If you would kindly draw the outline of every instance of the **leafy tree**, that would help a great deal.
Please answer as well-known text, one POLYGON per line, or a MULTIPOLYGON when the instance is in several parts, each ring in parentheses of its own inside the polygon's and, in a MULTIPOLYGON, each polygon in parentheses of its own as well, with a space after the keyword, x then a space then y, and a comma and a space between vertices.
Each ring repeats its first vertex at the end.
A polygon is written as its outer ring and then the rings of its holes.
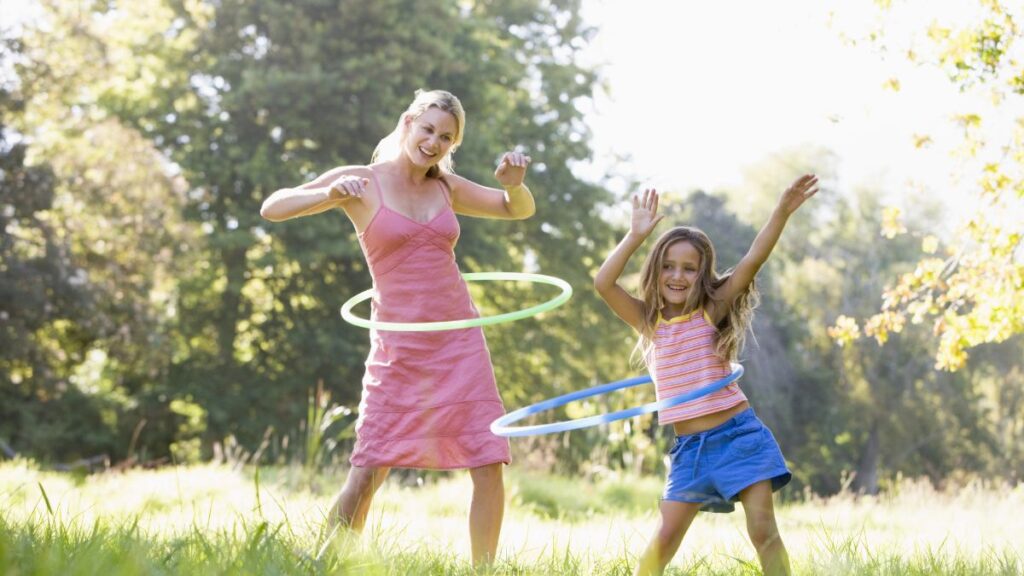
MULTIPOLYGON (((843 340, 838 354, 834 354, 839 382, 839 409, 845 416, 830 426, 835 432, 835 448, 845 454, 841 460, 853 474, 852 488, 869 493, 877 493, 885 480, 897 472, 912 476, 924 474, 939 482, 955 469, 977 469, 994 445, 984 426, 976 392, 970 384, 969 374, 950 374, 933 370, 928 347, 929 333, 921 326, 911 326, 879 347, 856 339, 843 340)), ((866 240, 880 237, 884 223, 871 218, 882 210, 878 197, 863 191, 840 209, 836 226, 828 243, 821 247, 820 259, 835 266, 833 277, 858 278, 857 284, 842 281, 837 303, 816 315, 821 326, 846 324, 852 316, 868 313, 876 304, 875 296, 887 279, 912 265, 919 243, 910 235, 897 236, 881 244, 866 240)), ((934 218, 935 207, 922 206, 919 215, 922 221, 934 218)), ((829 336, 837 337, 837 328, 829 328, 829 336)))
POLYGON ((18 110, 23 103, 4 88, 0 94, 0 230, 0 335, 0 436, 19 450, 33 450, 39 442, 58 442, 69 439, 53 433, 49 415, 55 415, 54 406, 68 407, 61 402, 67 391, 67 350, 79 349, 92 338, 86 312, 92 302, 92 294, 82 282, 67 245, 44 215, 53 203, 55 180, 52 169, 45 165, 26 166, 27 146, 6 126, 10 113, 18 110), (36 408, 30 412, 23 410, 27 405, 36 408))
POLYGON ((972 390, 976 390, 978 409, 983 415, 985 427, 993 440, 983 455, 981 465, 971 468, 988 478, 1001 478, 1016 486, 1024 477, 1024 371, 1019 363, 1024 354, 1024 337, 1018 335, 1001 343, 980 345, 975 351, 971 364, 966 371, 971 379, 972 390))
MULTIPOLYGON (((1024 226, 1024 115, 1024 71, 1020 67, 1023 45, 1019 26, 1024 14, 1019 4, 994 0, 978 0, 970 16, 947 22, 927 18, 931 5, 895 3, 901 11, 914 13, 909 19, 919 23, 907 45, 886 34, 886 16, 896 9, 893 2, 879 2, 883 23, 869 37, 885 51, 902 53, 917 64, 940 68, 961 91, 980 95, 996 105, 988 113, 972 110, 957 114, 954 120, 962 129, 963 141, 958 148, 962 181, 975 181, 976 208, 967 215, 944 251, 939 251, 935 239, 925 239, 918 264, 885 289, 882 310, 864 322, 864 332, 883 344, 893 332, 899 332, 908 323, 929 322, 939 340, 935 366, 950 371, 964 367, 969 349, 980 344, 1001 342, 1024 331, 1024 265, 1021 248, 1024 226)), ((902 231, 897 212, 889 211, 886 235, 891 236, 902 231)), ((836 329, 839 338, 850 339, 860 332, 854 322, 836 329)))
POLYGON ((29 148, 22 135, 7 128, 8 117, 22 110, 24 102, 15 94, 3 88, 0 93, 0 228, 4 231, 0 241, 0 436, 17 451, 67 458, 113 450, 115 441, 107 418, 117 413, 117 401, 91 393, 85 372, 76 368, 86 360, 88 349, 108 331, 99 309, 103 302, 102 291, 91 283, 83 261, 53 215, 58 181, 51 165, 28 163, 29 148))
MULTIPOLYGON (((146 438, 165 447, 176 439, 177 421, 186 417, 175 413, 172 393, 164 386, 175 348, 171 330, 177 319, 177 276, 189 266, 189 227, 181 220, 182 190, 174 185, 174 174, 148 142, 96 104, 113 85, 119 85, 123 68, 135 66, 133 53, 118 49, 116 38, 104 39, 90 33, 88 14, 53 3, 47 5, 49 17, 24 34, 22 51, 5 60, 13 65, 24 104, 11 121, 32 145, 28 164, 46 163, 52 171, 52 191, 33 200, 23 195, 12 200, 45 224, 68 263, 63 273, 73 287, 89 297, 62 304, 49 289, 39 293, 38 307, 67 315, 50 320, 40 333, 63 335, 52 344, 54 354, 61 358, 62 369, 52 377, 63 392, 77 399, 67 403, 71 417, 48 407, 43 418, 53 433, 75 441, 40 441, 31 443, 36 454, 61 454, 102 451, 117 458, 131 451, 132 435, 146 429, 146 438), (51 43, 45 32, 54 32, 65 41, 51 43), (95 411, 99 414, 86 422, 77 422, 95 411)), ((29 417, 40 407, 25 397, 17 408, 29 417)), ((33 385, 46 386, 47 378, 38 378, 33 385)))

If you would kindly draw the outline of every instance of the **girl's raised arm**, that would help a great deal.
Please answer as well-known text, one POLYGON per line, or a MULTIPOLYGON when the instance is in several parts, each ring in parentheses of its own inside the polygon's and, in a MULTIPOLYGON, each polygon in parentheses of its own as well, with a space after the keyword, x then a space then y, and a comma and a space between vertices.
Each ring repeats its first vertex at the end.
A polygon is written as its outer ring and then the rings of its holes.
POLYGON ((606 259, 595 277, 594 284, 596 290, 616 315, 639 332, 643 324, 643 302, 634 297, 617 283, 629 259, 650 234, 663 217, 657 215, 658 195, 654 188, 644 190, 642 198, 635 194, 632 199, 632 214, 630 230, 606 259))
POLYGON ((745 256, 741 260, 727 280, 716 290, 714 307, 712 317, 716 324, 727 315, 737 296, 747 289, 761 267, 771 254, 791 214, 807 200, 818 192, 818 180, 816 175, 805 174, 793 182, 781 196, 768 221, 759 232, 745 256))

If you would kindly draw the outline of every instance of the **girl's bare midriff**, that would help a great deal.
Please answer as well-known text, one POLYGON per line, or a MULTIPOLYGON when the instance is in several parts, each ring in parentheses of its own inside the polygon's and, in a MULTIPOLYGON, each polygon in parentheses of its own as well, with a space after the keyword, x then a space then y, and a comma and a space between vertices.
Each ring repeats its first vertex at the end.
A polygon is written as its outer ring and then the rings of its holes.
POLYGON ((701 432, 713 428, 722 424, 738 414, 749 408, 749 404, 746 400, 735 406, 721 411, 678 422, 672 424, 676 435, 687 435, 701 432))

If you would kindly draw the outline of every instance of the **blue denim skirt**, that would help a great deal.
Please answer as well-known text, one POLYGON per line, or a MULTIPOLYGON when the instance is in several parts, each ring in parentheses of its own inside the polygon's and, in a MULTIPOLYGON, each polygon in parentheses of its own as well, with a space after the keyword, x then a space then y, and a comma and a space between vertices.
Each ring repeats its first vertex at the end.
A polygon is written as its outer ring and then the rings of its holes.
POLYGON ((785 486, 792 478, 778 444, 771 432, 754 413, 753 409, 747 409, 717 427, 694 434, 677 436, 669 453, 670 465, 663 500, 703 504, 701 511, 718 512, 733 512, 740 492, 752 484, 771 479, 773 492, 785 486))

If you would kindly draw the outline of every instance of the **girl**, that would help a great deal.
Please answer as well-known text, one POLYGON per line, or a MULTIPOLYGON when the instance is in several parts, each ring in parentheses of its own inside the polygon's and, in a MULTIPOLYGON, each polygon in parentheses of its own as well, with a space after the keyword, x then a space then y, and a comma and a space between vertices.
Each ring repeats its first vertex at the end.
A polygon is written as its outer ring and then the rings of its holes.
MULTIPOLYGON (((260 214, 268 220, 279 221, 341 208, 355 228, 373 280, 372 318, 379 321, 426 322, 478 316, 457 266, 453 252, 460 230, 456 214, 488 218, 525 219, 534 213, 534 199, 523 181, 530 158, 516 151, 504 154, 494 175, 502 189, 483 186, 453 173, 451 157, 463 139, 466 118, 459 99, 446 91, 419 91, 391 134, 380 142, 369 166, 336 167, 303 186, 275 191, 264 203, 260 214)), ((414 332, 370 331, 371 348, 368 356, 349 476, 330 512, 327 527, 332 534, 339 525, 358 531, 364 526, 373 495, 392 467, 435 469, 469 469, 473 484, 469 521, 473 563, 487 563, 495 557, 504 508, 502 465, 510 462, 508 441, 489 433, 489 423, 504 414, 482 329, 475 328, 442 332, 414 332)))
MULTIPOLYGON (((664 216, 657 216, 658 196, 654 189, 646 189, 641 198, 634 194, 630 231, 603 263, 595 279, 595 288, 613 311, 640 334, 637 349, 642 355, 655 383, 658 400, 701 388, 731 373, 729 362, 736 358, 759 297, 752 280, 771 253, 791 213, 818 191, 816 175, 802 175, 783 193, 767 224, 762 228, 746 255, 729 275, 717 275, 713 245, 702 231, 689 227, 674 227, 659 238, 642 267, 639 299, 632 296, 617 283, 629 259, 664 216)), ((766 575, 789 574, 789 560, 775 522, 772 494, 792 478, 774 437, 753 412, 738 385, 734 383, 718 391, 660 412, 659 423, 672 424, 677 438, 669 454, 671 461, 660 510, 660 523, 654 537, 640 559, 636 574, 660 574, 671 560, 699 509, 729 513, 738 499, 744 506, 748 531, 766 575)))

